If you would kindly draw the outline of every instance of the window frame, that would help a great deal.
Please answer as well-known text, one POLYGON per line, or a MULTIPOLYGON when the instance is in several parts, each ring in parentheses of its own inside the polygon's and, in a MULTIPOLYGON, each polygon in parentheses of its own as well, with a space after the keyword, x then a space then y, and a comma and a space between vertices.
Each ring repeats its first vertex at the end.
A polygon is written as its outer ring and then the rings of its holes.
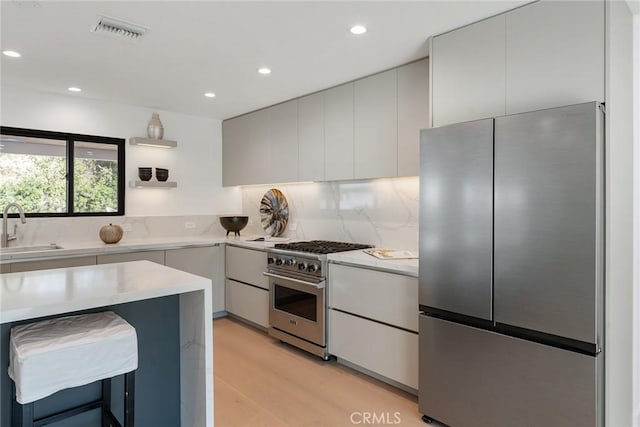
MULTIPOLYGON (((58 140, 65 141, 66 147, 66 161, 67 173, 66 177, 67 189, 67 212, 61 213, 56 212, 48 213, 24 213, 28 217, 85 217, 108 216, 125 216, 125 176, 126 172, 125 161, 125 138, 119 138, 61 132, 4 126, 0 126, 0 134, 10 136, 19 136, 58 140), (117 211, 113 212, 74 212, 74 142, 86 142, 117 145, 117 151, 118 173, 117 182, 118 192, 117 211)), ((18 217, 17 213, 11 212, 8 216, 14 218, 18 217)))

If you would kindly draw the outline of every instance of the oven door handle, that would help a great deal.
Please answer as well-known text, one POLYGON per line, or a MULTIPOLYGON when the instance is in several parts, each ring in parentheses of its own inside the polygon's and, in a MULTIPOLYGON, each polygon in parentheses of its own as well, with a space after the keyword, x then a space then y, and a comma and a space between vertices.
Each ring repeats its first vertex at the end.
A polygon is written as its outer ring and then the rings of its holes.
POLYGON ((289 281, 321 289, 325 288, 325 282, 324 280, 318 283, 311 282, 280 275, 267 272, 263 272, 263 275, 272 278, 289 281))

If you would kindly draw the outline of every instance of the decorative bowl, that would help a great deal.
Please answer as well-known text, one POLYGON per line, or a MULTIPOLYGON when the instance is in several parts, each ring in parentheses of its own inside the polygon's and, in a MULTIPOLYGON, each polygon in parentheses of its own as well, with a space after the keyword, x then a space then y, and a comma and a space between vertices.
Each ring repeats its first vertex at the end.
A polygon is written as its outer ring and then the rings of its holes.
POLYGON ((143 181, 148 181, 151 179, 152 175, 152 168, 150 167, 139 167, 138 170, 138 174, 139 178, 143 181))
POLYGON ((226 236, 232 231, 236 236, 240 236, 240 232, 248 223, 248 216, 220 216, 219 219, 221 226, 227 231, 226 236))
POLYGON ((157 180, 160 181, 167 181, 168 177, 168 169, 160 168, 155 168, 156 176, 157 180))

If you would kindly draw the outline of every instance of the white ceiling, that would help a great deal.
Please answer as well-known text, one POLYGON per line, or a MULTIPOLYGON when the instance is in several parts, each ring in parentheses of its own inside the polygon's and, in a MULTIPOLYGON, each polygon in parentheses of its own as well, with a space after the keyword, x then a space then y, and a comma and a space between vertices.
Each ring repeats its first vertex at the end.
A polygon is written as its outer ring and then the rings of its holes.
POLYGON ((23 55, 18 60, 2 56, 1 69, 2 84, 129 104, 214 118, 224 119, 403 64, 427 55, 427 37, 518 6, 527 1, 394 1, 380 2, 358 1, 280 2, 206 1, 44 1, 3 0, 1 4, 1 48, 19 51, 23 55), (100 13, 151 28, 137 44, 90 33, 100 13), (365 35, 356 37, 349 33, 349 28, 356 23, 366 25, 369 30, 365 35), (268 77, 256 73, 259 66, 268 66, 274 71, 268 77), (70 86, 80 86, 84 92, 73 95, 66 89, 70 86), (209 90, 218 95, 211 100, 202 95, 209 90))

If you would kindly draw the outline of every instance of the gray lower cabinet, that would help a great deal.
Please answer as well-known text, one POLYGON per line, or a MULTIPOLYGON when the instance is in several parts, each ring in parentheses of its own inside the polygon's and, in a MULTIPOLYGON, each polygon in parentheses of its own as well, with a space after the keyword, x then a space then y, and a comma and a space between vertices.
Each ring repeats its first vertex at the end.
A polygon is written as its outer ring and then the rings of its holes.
POLYGON ((267 254, 263 251, 226 245, 225 263, 226 267, 225 298, 226 311, 251 323, 265 328, 269 326, 269 285, 268 280, 262 273, 266 271, 267 261, 267 254))
POLYGON ((368 374, 373 374, 383 380, 415 394, 418 388, 418 311, 417 307, 418 291, 418 279, 404 275, 330 263, 329 265, 328 290, 329 299, 328 326, 329 352, 343 362, 368 374))
POLYGON ((0 264, 0 273, 9 273, 10 271, 10 264, 0 264))
POLYGON ((97 264, 103 264, 123 262, 145 260, 164 265, 165 261, 164 250, 159 250, 155 251, 145 251, 113 254, 97 255, 97 264))
POLYGON ((10 272, 21 272, 38 270, 60 268, 84 266, 96 264, 96 256, 84 256, 82 257, 67 258, 61 259, 47 260, 33 261, 17 262, 10 264, 10 272))
POLYGON ((180 270, 211 279, 212 283, 212 310, 215 315, 225 312, 225 286, 223 273, 224 269, 224 250, 221 245, 192 248, 173 249, 165 251, 165 265, 180 270))
POLYGON ((225 288, 225 303, 227 312, 246 320, 253 324, 258 325, 265 328, 269 326, 269 291, 265 289, 236 281, 231 279, 226 279, 225 288))

